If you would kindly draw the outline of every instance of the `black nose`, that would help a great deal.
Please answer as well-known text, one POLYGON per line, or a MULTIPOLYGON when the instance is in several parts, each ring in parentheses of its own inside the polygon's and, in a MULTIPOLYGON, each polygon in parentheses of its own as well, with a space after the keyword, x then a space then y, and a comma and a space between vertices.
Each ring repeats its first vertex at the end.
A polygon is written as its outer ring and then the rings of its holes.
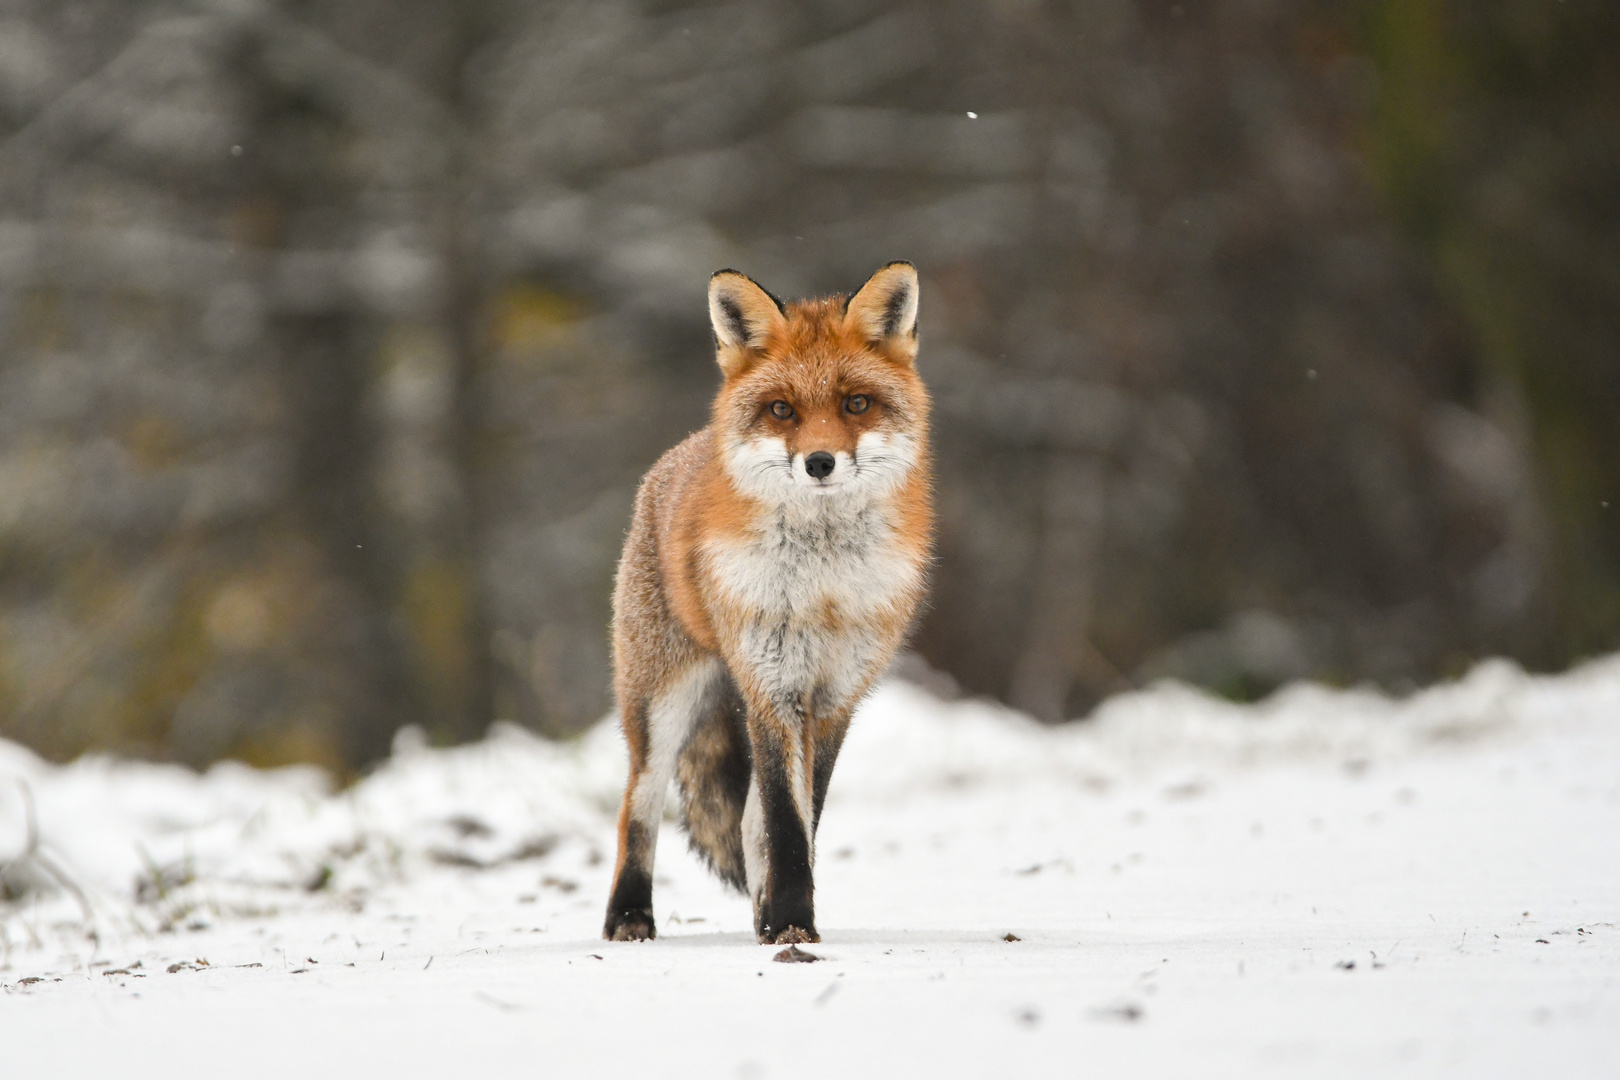
POLYGON ((812 478, 819 480, 826 478, 834 471, 836 461, 833 455, 824 451, 817 451, 806 456, 805 463, 805 469, 812 478))

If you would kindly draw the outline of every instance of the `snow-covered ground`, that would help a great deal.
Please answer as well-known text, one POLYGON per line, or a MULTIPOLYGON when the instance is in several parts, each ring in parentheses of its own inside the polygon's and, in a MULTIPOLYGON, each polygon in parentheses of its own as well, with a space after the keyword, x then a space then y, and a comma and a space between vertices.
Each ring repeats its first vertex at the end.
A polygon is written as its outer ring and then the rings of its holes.
POLYGON ((751 938, 748 906, 707 878, 671 825, 661 838, 655 943, 600 942, 623 749, 607 724, 574 745, 551 745, 506 727, 475 746, 433 751, 405 732, 386 766, 342 793, 311 769, 264 773, 224 764, 204 773, 95 758, 58 768, 0 742, 0 860, 39 844, 5 871, 0 917, 0 1076, 695 1076, 1617 1076, 1620 1058, 1620 656, 1553 678, 1530 678, 1502 662, 1403 701, 1297 685, 1254 707, 1229 706, 1173 684, 1111 700, 1090 723, 1046 730, 996 705, 940 701, 904 681, 885 684, 859 715, 833 783, 818 850, 819 963, 780 964, 751 938))

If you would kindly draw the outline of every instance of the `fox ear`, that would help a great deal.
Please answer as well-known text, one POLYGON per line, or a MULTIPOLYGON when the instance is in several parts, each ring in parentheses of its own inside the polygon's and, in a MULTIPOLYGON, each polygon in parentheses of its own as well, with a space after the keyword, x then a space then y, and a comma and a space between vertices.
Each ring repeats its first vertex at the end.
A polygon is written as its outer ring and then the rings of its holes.
POLYGON ((918 310, 919 285, 915 267, 908 262, 900 261, 891 263, 878 270, 848 302, 845 326, 858 332, 869 342, 879 345, 898 358, 913 362, 917 353, 916 325, 918 310))
POLYGON ((709 287, 709 309, 719 365, 727 379, 738 374, 750 364, 753 351, 763 347, 772 331, 785 324, 785 313, 780 301, 751 279, 737 271, 726 269, 712 274, 709 287))

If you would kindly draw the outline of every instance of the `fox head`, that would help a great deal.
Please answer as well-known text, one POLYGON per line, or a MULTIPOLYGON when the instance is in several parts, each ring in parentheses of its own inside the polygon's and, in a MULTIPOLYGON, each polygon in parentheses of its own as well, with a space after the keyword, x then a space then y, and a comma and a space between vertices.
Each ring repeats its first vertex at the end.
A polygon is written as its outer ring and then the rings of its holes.
POLYGON ((926 453, 929 400, 915 369, 917 346, 918 279, 913 265, 897 261, 879 269, 856 294, 784 304, 751 279, 733 270, 721 270, 710 279, 709 308, 724 384, 714 404, 713 427, 720 436, 724 464, 739 492, 772 503, 831 498, 862 498, 897 491, 926 453))

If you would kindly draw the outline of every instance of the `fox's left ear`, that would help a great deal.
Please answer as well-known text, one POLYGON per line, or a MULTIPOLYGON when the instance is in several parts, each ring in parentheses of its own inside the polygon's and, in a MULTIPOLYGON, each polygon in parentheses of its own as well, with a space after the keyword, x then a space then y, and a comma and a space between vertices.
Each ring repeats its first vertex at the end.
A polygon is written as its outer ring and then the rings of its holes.
POLYGON ((898 359, 914 363, 917 353, 917 324, 919 285, 916 270, 909 262, 899 261, 888 264, 876 272, 848 302, 845 327, 859 332, 869 342, 879 346, 898 359))
POLYGON ((785 324, 785 313, 781 302, 752 279, 737 271, 726 269, 711 275, 709 290, 709 307, 719 366, 727 379, 746 370, 773 333, 785 324))

